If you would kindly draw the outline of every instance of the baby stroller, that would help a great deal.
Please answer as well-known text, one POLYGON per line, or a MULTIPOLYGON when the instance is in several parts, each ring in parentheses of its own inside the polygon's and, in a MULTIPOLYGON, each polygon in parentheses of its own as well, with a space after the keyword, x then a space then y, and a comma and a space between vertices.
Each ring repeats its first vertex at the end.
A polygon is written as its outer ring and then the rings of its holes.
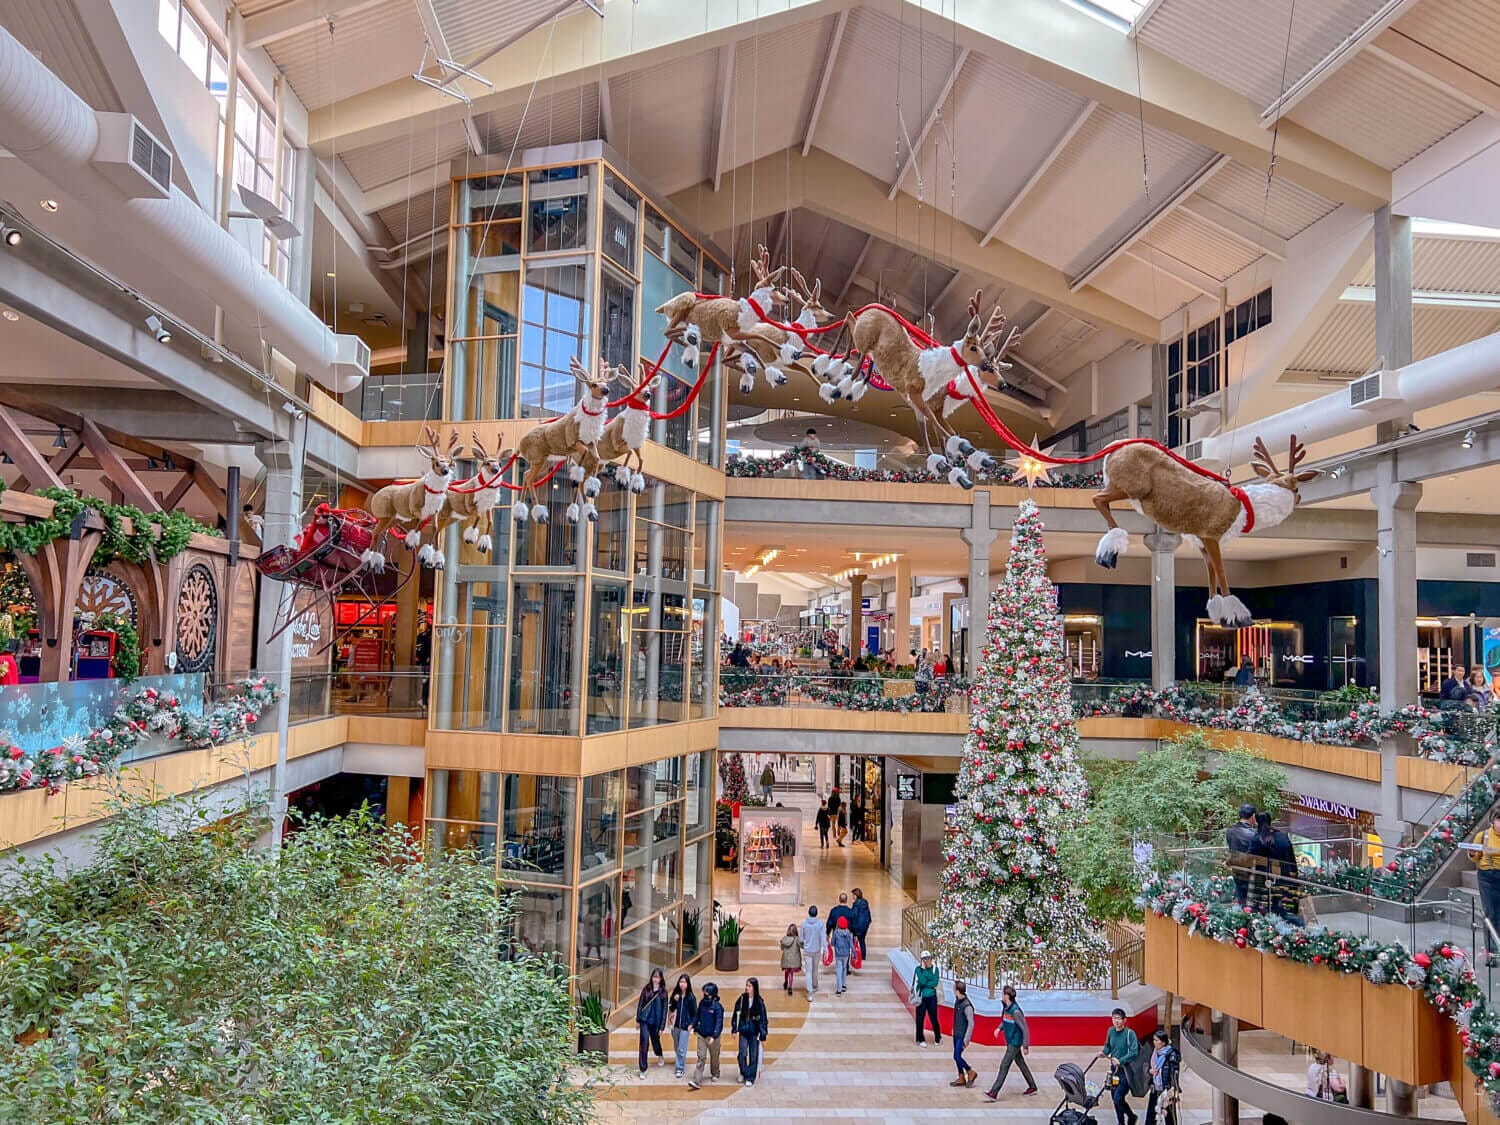
POLYGON ((1101 1093, 1097 1088, 1091 1091, 1085 1077, 1092 1066, 1092 1061, 1087 1069, 1081 1069, 1074 1063, 1061 1064, 1054 1073, 1054 1078, 1062 1091, 1062 1100, 1049 1119, 1049 1125, 1095 1125, 1095 1120, 1089 1112, 1097 1106, 1101 1093))

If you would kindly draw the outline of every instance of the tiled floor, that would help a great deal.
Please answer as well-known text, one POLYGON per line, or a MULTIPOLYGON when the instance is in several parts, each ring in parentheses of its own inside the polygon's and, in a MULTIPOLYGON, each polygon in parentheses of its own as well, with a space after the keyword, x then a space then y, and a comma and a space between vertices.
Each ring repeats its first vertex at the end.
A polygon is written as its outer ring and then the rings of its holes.
MULTIPOLYGON (((858 885, 873 904, 869 967, 852 977, 847 994, 836 997, 827 983, 809 1005, 800 986, 792 998, 781 992, 777 942, 789 923, 805 918, 806 907, 745 905, 742 912, 749 929, 741 949, 741 972, 733 976, 705 973, 699 981, 716 978, 725 997, 740 992, 745 975, 759 976, 770 1012, 772 1032, 761 1077, 749 1091, 737 1084, 733 1037, 724 1036, 723 1081, 695 1092, 673 1078, 670 1041, 666 1068, 652 1067, 644 1084, 635 1077, 636 1040, 634 1026, 615 1032, 610 1047, 616 1082, 599 1094, 601 1121, 700 1122, 881 1121, 896 1125, 946 1119, 1045 1122, 1057 1106, 1059 1094, 1051 1073, 1065 1060, 1087 1064, 1086 1050, 1037 1047, 1028 1058, 1042 1093, 1023 1098, 1020 1076, 1013 1073, 997 1104, 983 1097, 1002 1055, 993 1047, 971 1051, 969 1059, 982 1076, 974 1089, 950 1088, 955 1073, 949 1040, 924 1050, 915 1047, 912 1018, 891 989, 884 954, 899 941, 902 908, 910 902, 877 865, 872 850, 860 844, 820 851, 809 815, 805 820, 803 898, 826 912, 841 892, 858 885)), ((1283 1038, 1252 1032, 1241 1037, 1241 1065, 1290 1088, 1303 1089, 1308 1058, 1283 1038)), ((1210 1090, 1189 1074, 1184 1079, 1184 1125, 1209 1121, 1210 1090)), ((1424 1098, 1420 1112, 1427 1118, 1458 1117, 1453 1101, 1424 1098)), ((735 878, 722 872, 715 892, 727 906, 737 901, 735 878)), ((1114 1121, 1108 1101, 1094 1115, 1101 1125, 1114 1121)), ((811 795, 790 794, 787 803, 811 802, 811 795)), ((1254 1121, 1260 1112, 1244 1107, 1241 1120, 1254 1121)))

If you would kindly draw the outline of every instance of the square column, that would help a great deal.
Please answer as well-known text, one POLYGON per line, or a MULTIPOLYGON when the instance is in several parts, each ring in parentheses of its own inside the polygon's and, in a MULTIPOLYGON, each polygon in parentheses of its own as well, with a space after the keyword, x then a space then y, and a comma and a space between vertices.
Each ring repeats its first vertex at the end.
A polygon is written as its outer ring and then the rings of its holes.
MULTIPOLYGON (((1373 223, 1377 353, 1385 369, 1398 369, 1413 362, 1412 246, 1411 219, 1407 216, 1393 215, 1388 204, 1376 212, 1373 223)), ((1410 413, 1380 424, 1377 428, 1377 441, 1388 441, 1399 435, 1411 421, 1410 413)))
POLYGON ((854 574, 849 577, 851 602, 850 615, 850 633, 849 648, 852 660, 860 658, 863 641, 863 613, 862 606, 863 588, 867 576, 863 574, 854 574))
POLYGON ((970 528, 960 530, 960 536, 970 548, 967 588, 970 620, 965 658, 965 674, 972 679, 981 667, 981 655, 986 636, 990 593, 991 548, 998 534, 990 525, 991 500, 989 491, 976 489, 974 493, 970 528))
MULTIPOLYGON (((1416 508, 1423 492, 1420 484, 1395 480, 1395 460, 1386 457, 1379 465, 1380 481, 1370 494, 1377 510, 1378 638, 1379 670, 1377 677, 1381 714, 1391 714, 1417 701, 1418 690, 1416 660, 1417 641, 1416 508)), ((1398 843, 1405 826, 1399 815, 1400 803, 1396 772, 1398 751, 1392 739, 1382 743, 1381 807, 1376 829, 1387 844, 1398 843)))
POLYGON ((1151 552, 1151 652, 1152 688, 1159 691, 1175 683, 1175 552, 1182 540, 1180 535, 1158 530, 1147 534, 1143 539, 1151 552))
POLYGON ((910 560, 903 555, 896 562, 894 620, 892 648, 895 665, 900 666, 912 664, 914 659, 910 654, 910 629, 912 576, 910 560))

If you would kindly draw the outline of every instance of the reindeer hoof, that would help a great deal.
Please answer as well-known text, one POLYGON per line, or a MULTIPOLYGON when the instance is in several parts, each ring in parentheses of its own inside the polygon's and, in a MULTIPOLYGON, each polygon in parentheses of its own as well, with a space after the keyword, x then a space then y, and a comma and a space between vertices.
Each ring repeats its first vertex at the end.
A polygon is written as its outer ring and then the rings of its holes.
POLYGON ((445 569, 446 561, 443 551, 434 551, 431 562, 432 569, 441 570, 445 569))
POLYGON ((547 507, 541 503, 537 503, 532 507, 530 515, 532 520, 537 523, 547 523, 549 518, 549 513, 547 507))
POLYGON ((829 368, 833 362, 832 356, 825 353, 818 356, 814 359, 811 365, 811 370, 814 376, 821 380, 827 375, 829 368))
POLYGON ((373 549, 368 549, 361 555, 361 562, 371 571, 378 574, 384 572, 386 560, 383 554, 373 549))
POLYGON ((787 375, 777 367, 768 365, 765 369, 765 375, 768 383, 773 387, 780 387, 785 385, 788 381, 787 375))
POLYGON ((1129 543, 1128 532, 1119 527, 1111 529, 1102 536, 1096 548, 1096 563, 1103 568, 1112 569, 1116 566, 1118 557, 1127 551, 1129 543))
POLYGON ((630 481, 630 489, 633 493, 638 494, 642 493, 645 489, 647 482, 643 473, 636 471, 630 481))
POLYGON ((927 458, 926 465, 927 472, 933 476, 944 476, 951 467, 947 460, 941 454, 933 453, 927 458))
POLYGON ((476 548, 480 553, 487 554, 491 552, 493 545, 491 536, 487 535, 480 535, 476 542, 476 548))
POLYGON ((684 367, 690 370, 695 370, 697 366, 699 358, 698 350, 695 344, 684 348, 681 360, 684 367))
POLYGON ((851 401, 856 402, 860 401, 868 391, 869 387, 869 383, 862 380, 856 380, 853 385, 849 394, 851 401))
POLYGON ((746 371, 741 377, 738 384, 741 394, 748 394, 753 390, 754 384, 754 377, 753 373, 746 371))
POLYGON ((569 523, 576 524, 580 516, 580 505, 575 501, 568 505, 566 512, 566 518, 569 523))
POLYGON ((602 482, 598 476, 590 476, 584 480, 583 492, 586 497, 591 499, 598 496, 602 489, 602 482))
POLYGON ((599 517, 599 513, 595 505, 591 502, 586 502, 583 507, 583 514, 586 520, 591 523, 597 522, 599 517))
POLYGON ((465 528, 463 534, 463 542, 471 544, 477 542, 479 535, 477 528, 471 526, 465 528))
POLYGON ((570 480, 574 483, 581 482, 585 476, 585 470, 582 465, 570 463, 568 469, 568 475, 570 480))
POLYGON ((950 469, 947 478, 949 483, 967 490, 973 488, 973 481, 961 466, 955 466, 950 469))
POLYGON ((430 544, 424 544, 418 553, 417 560, 421 565, 429 567, 433 566, 433 561, 437 553, 430 544))
POLYGON ((1231 628, 1243 628, 1253 624, 1253 616, 1249 610, 1239 598, 1233 595, 1224 595, 1221 600, 1219 621, 1224 625, 1231 628))
POLYGON ((779 348, 779 356, 782 363, 787 364, 794 363, 802 358, 804 351, 799 343, 788 340, 779 348))
POLYGON ((851 376, 845 376, 838 382, 837 387, 838 397, 850 399, 852 401, 854 397, 855 379, 851 376))
POLYGON ((527 522, 529 515, 529 510, 524 501, 517 500, 512 507, 512 519, 518 524, 527 522))
POLYGON ((682 334, 684 342, 692 347, 697 348, 701 342, 701 334, 698 325, 690 323, 685 326, 682 334))
POLYGON ((840 396, 838 391, 835 385, 831 383, 822 383, 819 387, 818 394, 821 399, 826 402, 831 403, 837 400, 840 396))
POLYGON ((945 444, 945 452, 949 458, 956 461, 968 457, 974 450, 973 445, 960 435, 955 434, 949 438, 945 444))

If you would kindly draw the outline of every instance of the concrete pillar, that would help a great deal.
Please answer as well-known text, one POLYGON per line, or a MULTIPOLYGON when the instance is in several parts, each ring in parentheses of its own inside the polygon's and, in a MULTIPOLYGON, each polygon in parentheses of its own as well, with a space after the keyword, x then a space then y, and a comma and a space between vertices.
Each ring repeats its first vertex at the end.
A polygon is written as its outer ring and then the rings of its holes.
POLYGON ((1175 552, 1182 542, 1181 535, 1159 531, 1146 534, 1144 540, 1151 553, 1151 651, 1152 687, 1156 690, 1164 689, 1175 682, 1175 552))
POLYGON ((863 574, 850 575, 850 627, 849 648, 852 659, 857 659, 861 654, 861 646, 863 642, 863 618, 862 602, 864 585, 867 576, 863 574))
MULTIPOLYGON (((1377 682, 1382 713, 1389 714, 1417 701, 1417 647, 1416 508, 1423 492, 1420 484, 1397 480, 1395 460, 1387 456, 1379 465, 1379 482, 1371 493, 1377 512, 1378 635, 1379 663, 1377 682)), ((1396 772, 1398 752, 1393 739, 1382 744, 1381 810, 1377 818, 1377 831, 1384 842, 1393 846, 1400 841, 1405 825, 1400 816, 1400 798, 1396 772)))
MULTIPOLYGON (((1213 1023, 1213 1055, 1228 1066, 1238 1067, 1238 1055, 1239 1023, 1237 1017, 1224 1013, 1217 1013, 1213 1023)), ((1213 1104, 1212 1117, 1213 1125, 1239 1125, 1239 1103, 1237 1099, 1216 1088, 1213 1092, 1213 1104)))
POLYGON ((990 522, 991 497, 988 490, 976 489, 973 495, 970 528, 960 530, 960 536, 970 549, 967 585, 970 613, 967 650, 965 656, 965 674, 972 679, 981 667, 981 656, 986 637, 990 594, 991 549, 997 535, 990 522))
POLYGON ((902 555, 896 562, 896 568, 892 648, 896 665, 908 665, 912 663, 910 636, 911 632, 911 594, 912 580, 910 559, 902 555))
MULTIPOLYGON (((1376 212, 1373 225, 1374 231, 1377 353, 1386 369, 1397 369, 1413 362, 1412 247, 1411 220, 1409 216, 1393 215, 1388 204, 1376 212)), ((1398 436, 1411 421, 1410 413, 1380 424, 1377 428, 1377 440, 1383 442, 1398 436)))
POLYGON ((1357 1108, 1374 1109, 1375 1073, 1371 1069, 1358 1064, 1351 1064, 1349 1091, 1350 1105, 1357 1108))
POLYGON ((1388 1111, 1392 1115, 1406 1117, 1416 1117, 1418 1113, 1417 1087, 1387 1076, 1387 1087, 1388 1111))
MULTIPOLYGON (((271 634, 278 628, 283 599, 291 596, 283 583, 264 578, 261 584, 255 669, 279 687, 281 694, 275 706, 275 727, 278 743, 268 810, 270 821, 270 842, 273 850, 279 849, 287 806, 286 778, 293 629, 287 628, 271 640, 271 634)), ((306 442, 306 416, 299 411, 289 422, 287 438, 257 442, 256 453, 267 473, 264 483, 263 544, 267 547, 290 543, 299 526, 303 505, 303 472, 306 442)))

